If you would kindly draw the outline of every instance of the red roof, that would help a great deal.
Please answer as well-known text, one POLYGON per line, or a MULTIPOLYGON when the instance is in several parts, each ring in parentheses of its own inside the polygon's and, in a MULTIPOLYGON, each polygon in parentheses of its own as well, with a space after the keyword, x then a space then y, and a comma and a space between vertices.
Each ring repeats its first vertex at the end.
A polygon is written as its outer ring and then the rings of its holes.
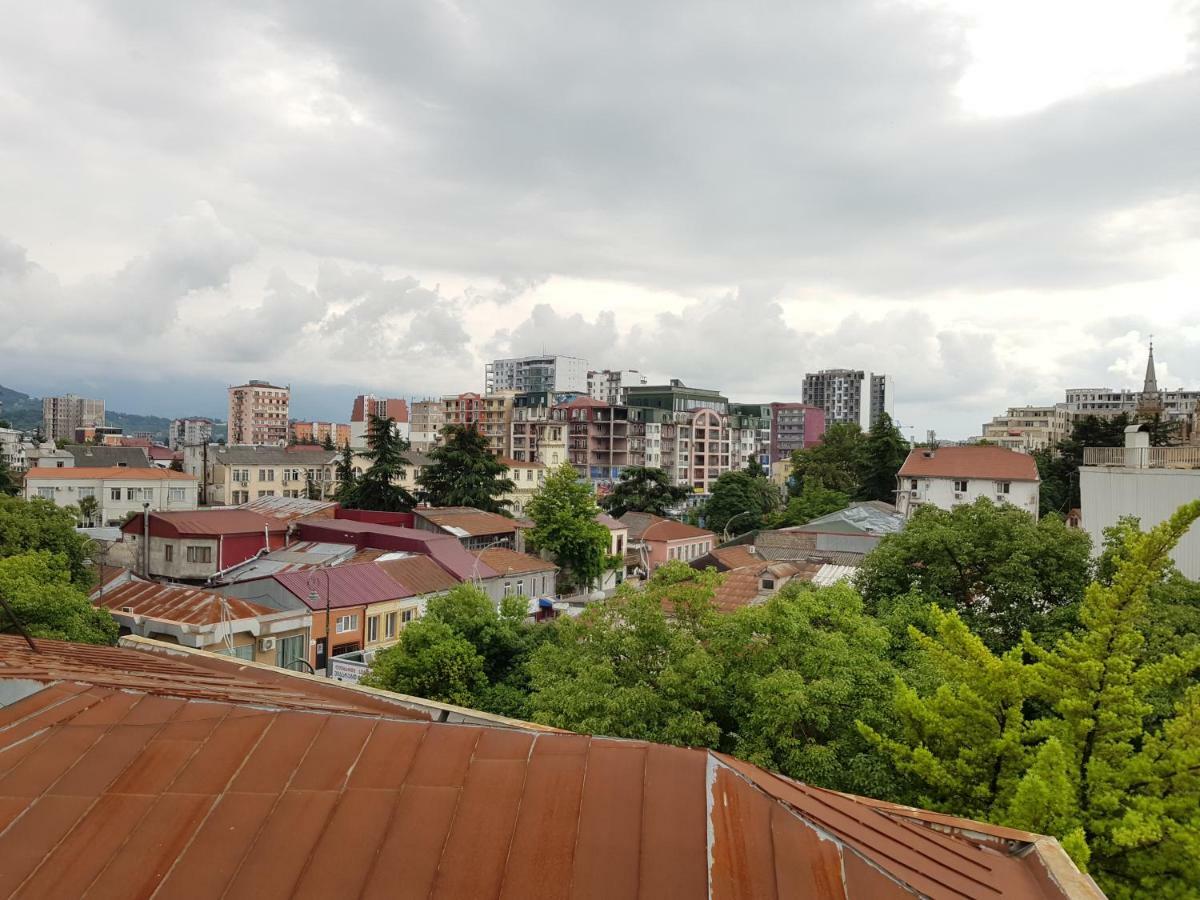
MULTIPOLYGON (((213 536, 239 534, 262 534, 266 528, 270 533, 280 534, 286 531, 288 525, 278 519, 242 509, 210 509, 206 510, 150 512, 150 528, 152 536, 167 537, 198 536, 213 536)), ((140 515, 126 523, 121 529, 127 533, 142 533, 142 524, 140 515)))
MULTIPOLYGON (((0 836, 0 893, 34 896, 332 896, 685 898, 900 897, 1019 898, 1103 897, 1051 839, 805 786, 716 752, 521 728, 417 722, 402 709, 348 714, 328 687, 320 699, 204 671, 166 656, 63 644, 33 655, 11 636, 1 638, 0 672, 44 683, 44 688, 0 709, 0 809, 7 827, 0 836), (75 655, 92 660, 73 667, 75 655)), ((303 686, 311 680, 280 674, 280 681, 303 686)))
POLYGON ((226 618, 234 620, 279 614, 279 610, 233 597, 226 598, 214 592, 180 585, 163 584, 155 582, 138 581, 126 583, 104 593, 102 599, 103 606, 111 610, 161 621, 194 625, 213 625, 226 618))
POLYGON ((607 408, 609 404, 593 398, 585 396, 580 396, 568 402, 560 404, 554 408, 558 409, 585 408, 607 408))
POLYGON ((415 515, 441 528, 461 530, 467 536, 484 536, 510 534, 517 530, 513 519, 497 514, 469 507, 430 507, 413 510, 415 515))
POLYGON ((492 547, 476 553, 480 560, 496 572, 502 575, 509 574, 519 574, 556 571, 557 565, 535 556, 523 553, 504 547, 492 547))
POLYGON ((681 540, 689 540, 707 537, 715 537, 713 532, 670 519, 646 513, 628 513, 619 520, 630 529, 630 539, 638 541, 660 541, 671 542, 681 540))
POLYGON ((405 558, 381 561, 375 563, 382 571, 414 595, 420 595, 450 590, 461 582, 437 564, 432 558, 422 555, 413 555, 405 558))
POLYGON ((25 475, 31 479, 41 479, 54 478, 70 480, 94 480, 114 478, 124 480, 148 480, 157 481, 168 480, 197 482, 196 477, 185 473, 157 467, 124 467, 120 466, 106 467, 82 467, 76 466, 59 468, 55 467, 35 467, 28 470, 25 475))
POLYGON ((898 473, 900 477, 927 477, 965 479, 975 478, 1011 481, 1039 481, 1036 463, 1032 456, 1002 447, 984 446, 942 447, 932 450, 921 448, 912 450, 898 473))
POLYGON ((365 605, 413 596, 415 592, 396 581, 374 563, 353 564, 306 571, 278 573, 272 576, 281 585, 313 610, 324 610, 328 596, 330 608, 341 608, 365 605), (310 594, 315 589, 318 599, 310 601, 310 594))

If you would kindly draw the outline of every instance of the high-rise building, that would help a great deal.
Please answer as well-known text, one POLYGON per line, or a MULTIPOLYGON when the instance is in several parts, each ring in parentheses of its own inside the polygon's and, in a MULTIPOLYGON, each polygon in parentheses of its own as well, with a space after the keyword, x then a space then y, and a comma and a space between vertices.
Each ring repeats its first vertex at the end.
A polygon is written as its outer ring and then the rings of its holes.
POLYGON ((411 405, 410 442, 413 449, 419 452, 425 452, 437 445, 446 421, 443 400, 428 399, 415 402, 411 405))
POLYGON ((211 419, 203 417, 192 417, 173 420, 170 427, 169 440, 169 445, 174 451, 186 446, 194 446, 207 443, 211 440, 213 423, 211 419))
POLYGON ((845 423, 857 423, 865 431, 869 431, 883 413, 893 414, 894 394, 891 376, 850 369, 830 369, 804 375, 803 403, 824 409, 826 424, 845 423))
POLYGON ((229 387, 228 392, 228 429, 227 444, 232 445, 287 445, 289 429, 290 388, 273 385, 266 381, 251 380, 243 385, 229 387))
POLYGON ((648 381, 647 377, 636 370, 594 370, 588 372, 588 393, 594 399, 613 405, 624 405, 627 401, 627 391, 629 387, 646 385, 648 381))
POLYGON ((327 440, 339 448, 346 446, 351 446, 351 425, 342 423, 295 421, 290 424, 292 438, 297 445, 324 445, 327 440))
POLYGON ((554 355, 545 355, 506 359, 497 359, 485 366, 485 390, 488 395, 503 391, 525 392, 588 393, 588 365, 586 360, 580 358, 554 355))
POLYGON ((490 451, 496 456, 511 457, 510 435, 512 418, 514 395, 510 390, 482 396, 471 392, 443 397, 443 412, 445 425, 474 425, 488 439, 490 451))
POLYGON ((789 460, 793 452, 813 446, 819 442, 825 430, 825 411, 818 406, 792 402, 774 402, 769 405, 770 426, 769 443, 769 462, 774 463, 789 460))
POLYGON ((43 398, 43 435, 46 440, 59 440, 70 441, 74 440, 76 428, 103 426, 105 422, 105 405, 103 400, 83 398, 72 394, 63 396, 43 398))
POLYGON ((369 394, 357 396, 354 401, 349 427, 351 447, 366 447, 370 419, 371 415, 393 419, 395 433, 406 440, 410 440, 411 426, 407 400, 394 398, 384 399, 369 394))

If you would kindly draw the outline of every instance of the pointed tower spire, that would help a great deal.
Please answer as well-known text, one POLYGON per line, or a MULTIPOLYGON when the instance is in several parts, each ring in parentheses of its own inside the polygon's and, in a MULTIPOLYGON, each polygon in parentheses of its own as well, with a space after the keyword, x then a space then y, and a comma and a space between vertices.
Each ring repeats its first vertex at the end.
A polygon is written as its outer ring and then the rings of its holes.
POLYGON ((1158 393, 1154 360, 1152 335, 1149 346, 1149 352, 1142 395, 1154 395, 1158 393))

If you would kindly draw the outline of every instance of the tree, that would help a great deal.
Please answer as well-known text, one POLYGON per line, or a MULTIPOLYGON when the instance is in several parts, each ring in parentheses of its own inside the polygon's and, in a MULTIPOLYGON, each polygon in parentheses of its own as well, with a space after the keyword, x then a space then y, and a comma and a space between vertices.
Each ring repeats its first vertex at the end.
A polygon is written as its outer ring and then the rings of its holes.
POLYGON ((851 500, 850 496, 842 492, 824 488, 819 482, 806 483, 798 495, 790 497, 785 508, 772 522, 772 528, 802 525, 822 516, 845 508, 850 505, 851 500))
POLYGON ((529 661, 532 683, 531 709, 534 721, 577 731, 692 746, 716 747, 721 733, 714 714, 721 701, 720 666, 704 643, 715 613, 711 606, 712 586, 719 575, 697 572, 676 561, 658 568, 642 591, 623 583, 614 599, 589 605, 578 618, 558 620, 555 638, 540 645, 529 661), (691 611, 680 620, 669 619, 665 607, 691 611))
POLYGON ((864 561, 856 578, 871 613, 886 614, 890 603, 914 590, 946 609, 957 609, 967 624, 993 649, 1002 650, 1017 644, 1026 628, 1038 636, 1055 635, 1071 625, 1090 574, 1090 540, 1085 532, 1067 528, 1062 520, 1053 516, 1038 520, 1016 507, 982 498, 947 511, 930 505, 920 507, 901 532, 886 536, 864 561))
POLYGON ((82 497, 78 502, 77 506, 79 514, 79 523, 85 527, 91 527, 95 521, 99 508, 99 504, 94 496, 82 497))
POLYGON ((592 488, 583 481, 570 463, 565 463, 551 472, 527 505, 526 512, 535 525, 526 534, 526 542, 533 550, 547 553, 586 590, 600 580, 606 571, 616 566, 619 562, 609 554, 611 538, 609 530, 596 519, 599 511, 592 488))
POLYGON ((367 685, 445 703, 471 707, 487 683, 483 668, 483 660, 467 640, 457 634, 445 623, 435 620, 418 619, 406 625, 401 632, 399 643, 377 653, 362 682, 367 685))
POLYGON ((433 463, 424 468, 418 478, 421 497, 433 507, 466 506, 486 511, 508 515, 507 506, 512 502, 500 498, 516 489, 513 481, 507 477, 507 467, 490 453, 488 439, 474 424, 468 425, 448 425, 443 430, 443 442, 429 453, 433 463))
POLYGON ((170 471, 184 472, 182 459, 174 457, 169 465, 170 471))
POLYGON ((322 444, 322 448, 328 451, 332 451, 336 449, 333 439, 332 428, 326 434, 322 444))
POLYGON ((401 438, 394 427, 394 419, 370 415, 367 438, 370 449, 362 454, 371 460, 371 465, 355 482, 353 491, 348 492, 348 502, 343 500, 343 505, 362 509, 395 512, 407 512, 417 504, 412 494, 397 483, 404 469, 412 464, 404 454, 408 449, 407 442, 401 438))
POLYGON ((876 500, 894 503, 895 499, 897 473, 905 461, 910 449, 909 445, 893 422, 889 414, 883 412, 863 442, 861 486, 857 497, 862 500, 876 500))
POLYGON ((1040 487, 1042 513, 1057 512, 1064 515, 1081 506, 1078 470, 1083 463, 1084 450, 1089 447, 1124 447, 1124 429, 1135 421, 1129 414, 1122 413, 1108 419, 1091 415, 1076 420, 1068 438, 1059 442, 1052 450, 1035 452, 1034 457, 1037 462, 1042 483, 1040 487))
POLYGON ((86 558, 86 539, 76 531, 76 518, 73 510, 59 507, 47 500, 35 499, 29 501, 0 494, 0 558, 40 551, 48 551, 63 558, 72 583, 83 590, 89 588, 94 580, 91 572, 84 562, 86 558))
POLYGON ((666 516, 671 508, 675 507, 689 495, 687 489, 671 483, 668 474, 661 468, 630 466, 622 470, 619 480, 611 492, 599 502, 612 515, 619 518, 629 511, 645 512, 660 516, 666 516))
POLYGON ((13 473, 8 464, 6 459, 0 454, 0 495, 15 496, 20 492, 20 485, 18 477, 13 473))
POLYGON ((344 506, 348 508, 354 508, 357 499, 358 477, 354 472, 353 455, 350 447, 347 445, 342 448, 341 454, 335 467, 335 476, 337 483, 335 499, 344 506))
POLYGON ((865 468, 865 438, 860 427, 853 423, 836 423, 829 426, 816 446, 795 451, 792 455, 792 471, 793 491, 800 492, 806 484, 817 484, 827 489, 840 491, 855 497, 861 490, 865 468))
POLYGON ((321 500, 321 490, 314 478, 313 471, 310 469, 306 471, 305 488, 305 495, 308 500, 321 500))
POLYGON ((896 709, 902 737, 886 738, 867 725, 862 731, 917 787, 923 805, 1057 836, 1079 864, 1087 866, 1111 897, 1193 897, 1200 880, 1200 686, 1194 681, 1200 654, 1147 658, 1143 628, 1152 589, 1169 569, 1168 552, 1200 516, 1200 501, 1194 501, 1146 534, 1127 532, 1125 548, 1116 558, 1110 585, 1095 581, 1088 588, 1079 613, 1082 629, 1062 636, 1049 651, 1026 635, 1022 645, 1001 656, 993 655, 954 612, 934 611, 939 624, 934 634, 919 639, 943 675, 943 685, 927 696, 900 686, 896 709), (1169 714, 1159 714, 1152 699, 1164 684, 1185 684, 1169 714))
MULTIPOLYGON (((33 637, 96 644, 115 644, 118 633, 117 623, 107 611, 93 607, 83 589, 73 579, 67 555, 41 550, 10 555, 0 559, 0 594, 7 599, 19 621, 33 637)), ((0 609, 0 629, 7 633, 16 633, 17 628, 0 609)))
POLYGON ((762 527, 766 518, 777 510, 780 504, 779 489, 763 476, 756 476, 746 470, 733 470, 721 474, 713 486, 711 495, 704 507, 704 521, 706 527, 718 533, 723 532, 728 525, 731 533, 739 534, 762 527))

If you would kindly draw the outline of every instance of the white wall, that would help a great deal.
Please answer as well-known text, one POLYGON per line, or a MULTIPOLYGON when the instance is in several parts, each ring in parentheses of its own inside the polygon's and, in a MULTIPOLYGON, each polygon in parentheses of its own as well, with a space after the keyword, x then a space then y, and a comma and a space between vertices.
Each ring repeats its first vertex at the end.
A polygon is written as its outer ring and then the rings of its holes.
POLYGON ((120 524, 129 512, 141 512, 146 488, 154 491, 150 500, 152 511, 185 510, 197 510, 197 482, 179 479, 130 479, 114 477, 102 479, 73 480, 66 478, 28 478, 24 494, 27 499, 41 496, 38 488, 53 488, 53 502, 60 507, 77 506, 82 495, 81 488, 92 488, 100 511, 98 519, 101 523, 113 522, 120 524), (183 499, 171 500, 168 488, 183 489, 183 499), (112 490, 120 490, 120 500, 112 499, 112 490), (136 496, 130 500, 129 491, 135 488, 136 496))
POLYGON ((897 505, 898 511, 906 517, 910 516, 918 505, 929 504, 948 510, 959 504, 972 502, 980 497, 986 497, 994 502, 1007 502, 1024 510, 1037 517, 1039 510, 1039 483, 1028 481, 1009 481, 1009 494, 1003 495, 998 488, 999 483, 992 479, 967 479, 967 491, 955 492, 955 479, 944 478, 918 477, 916 491, 912 489, 912 478, 900 478, 897 505))
MULTIPOLYGON (((1123 516, 1138 516, 1144 530, 1165 521, 1184 503, 1200 498, 1200 470, 1172 469, 1130 469, 1115 467, 1080 467, 1082 527, 1092 536, 1094 554, 1100 553, 1104 528, 1114 525, 1123 516)), ((1193 526, 1172 553, 1172 557, 1182 573, 1190 579, 1200 579, 1200 529, 1193 526)))

